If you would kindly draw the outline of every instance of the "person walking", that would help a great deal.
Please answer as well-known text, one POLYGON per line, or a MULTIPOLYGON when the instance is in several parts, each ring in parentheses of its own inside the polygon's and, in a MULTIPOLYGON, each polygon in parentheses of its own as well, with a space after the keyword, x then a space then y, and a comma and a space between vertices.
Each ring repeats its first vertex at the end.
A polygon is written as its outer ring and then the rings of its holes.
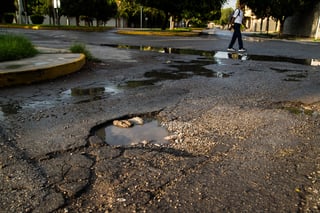
POLYGON ((242 52, 246 52, 246 50, 243 46, 243 43, 241 31, 241 25, 244 25, 245 28, 247 28, 245 24, 243 23, 244 19, 244 12, 245 5, 242 3, 240 3, 239 7, 234 11, 233 15, 229 24, 230 27, 230 24, 234 23, 233 26, 234 30, 232 38, 230 42, 227 50, 231 52, 235 52, 236 51, 233 47, 234 44, 237 39, 238 39, 239 50, 237 51, 242 52))

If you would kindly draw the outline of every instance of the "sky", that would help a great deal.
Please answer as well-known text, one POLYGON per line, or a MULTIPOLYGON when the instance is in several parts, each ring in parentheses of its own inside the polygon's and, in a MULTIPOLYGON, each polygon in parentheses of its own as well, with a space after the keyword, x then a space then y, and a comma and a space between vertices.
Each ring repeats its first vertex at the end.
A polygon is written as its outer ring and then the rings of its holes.
POLYGON ((229 8, 230 7, 235 8, 236 0, 227 0, 226 4, 224 4, 223 8, 229 8))

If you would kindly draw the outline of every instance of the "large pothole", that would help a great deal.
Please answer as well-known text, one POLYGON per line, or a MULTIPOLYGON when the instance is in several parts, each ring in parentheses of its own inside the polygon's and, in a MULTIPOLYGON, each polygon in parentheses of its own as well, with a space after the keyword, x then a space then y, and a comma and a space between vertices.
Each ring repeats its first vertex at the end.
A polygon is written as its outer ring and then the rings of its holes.
POLYGON ((139 144, 149 144, 147 143, 158 145, 168 144, 170 142, 171 138, 168 131, 155 116, 151 116, 149 115, 129 116, 109 121, 104 125, 101 126, 94 131, 94 135, 98 136, 100 138, 106 143, 113 146, 127 146, 139 144), (138 123, 133 121, 136 117, 143 121, 142 123, 138 123), (131 122, 131 127, 126 126, 126 122, 131 122), (118 122, 120 125, 114 125, 118 122), (124 124, 121 126, 122 121, 124 124))

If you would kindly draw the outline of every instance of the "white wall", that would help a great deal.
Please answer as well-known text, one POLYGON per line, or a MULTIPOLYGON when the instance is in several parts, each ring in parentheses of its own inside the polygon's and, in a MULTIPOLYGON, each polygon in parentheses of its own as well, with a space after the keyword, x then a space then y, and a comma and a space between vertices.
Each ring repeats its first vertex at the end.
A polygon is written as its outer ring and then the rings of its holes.
POLYGON ((314 7, 313 11, 310 11, 310 13, 304 14, 299 14, 288 18, 285 23, 283 32, 284 34, 300 36, 313 37, 315 36, 317 28, 320 15, 320 3, 314 7))
MULTIPOLYGON (((125 21, 122 19, 110 19, 104 26, 112 27, 116 27, 118 24, 118 27, 125 27, 125 21)), ((66 18, 68 17, 62 16, 60 20, 60 25, 65 25, 76 26, 76 19, 73 17, 72 17, 68 19, 66 18)), ((49 16, 46 16, 46 17, 43 24, 50 25, 50 24, 53 25, 53 19, 50 20, 49 16)), ((80 26, 85 26, 85 22, 80 20, 80 26)), ((96 21, 93 21, 93 26, 96 26, 96 21)))

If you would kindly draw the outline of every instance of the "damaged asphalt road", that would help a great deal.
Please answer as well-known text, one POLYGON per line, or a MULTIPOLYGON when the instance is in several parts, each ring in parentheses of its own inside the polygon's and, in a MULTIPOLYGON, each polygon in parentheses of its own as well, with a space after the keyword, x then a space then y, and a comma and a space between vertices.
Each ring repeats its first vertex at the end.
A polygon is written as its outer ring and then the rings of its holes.
MULTIPOLYGON (((320 130, 320 66, 277 61, 238 60, 210 55, 175 54, 100 46, 95 38, 100 34, 77 33, 71 32, 24 31, 38 46, 67 48, 74 40, 85 41, 89 50, 100 62, 90 63, 80 72, 48 82, 0 89, 1 120, 0 155, 0 208, 6 212, 318 212, 320 208, 320 130), (126 116, 153 114, 174 138, 167 144, 139 144, 131 146, 110 146, 95 134, 95 129, 115 119, 126 116)), ((213 37, 185 38, 160 38, 120 36, 108 32, 99 43, 126 43, 138 46, 153 42, 157 47, 168 45, 179 48, 197 49, 213 47, 216 52, 228 43, 228 38, 213 37)), ((270 55, 280 46, 279 54, 288 57, 304 56, 308 59, 317 53, 319 45, 306 42, 254 41, 246 39, 251 54, 262 54, 260 45, 269 47, 263 54, 270 55)))

